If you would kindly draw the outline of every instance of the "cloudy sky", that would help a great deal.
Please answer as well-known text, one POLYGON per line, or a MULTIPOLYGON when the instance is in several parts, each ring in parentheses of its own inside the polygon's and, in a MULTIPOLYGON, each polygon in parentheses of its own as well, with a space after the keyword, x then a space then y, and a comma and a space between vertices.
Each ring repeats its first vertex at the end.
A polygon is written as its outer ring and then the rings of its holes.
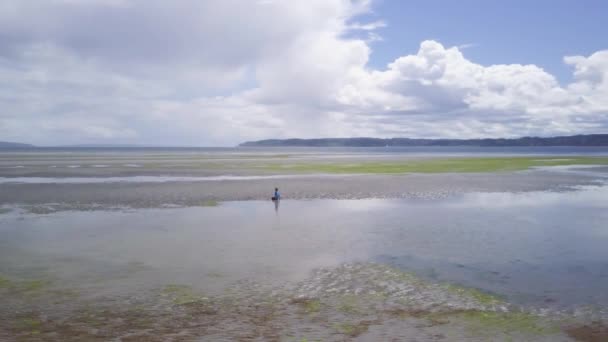
POLYGON ((186 146, 229 146, 252 139, 296 137, 347 137, 351 136, 449 138, 541 136, 608 132, 608 39, 605 20, 608 2, 601 0, 474 1, 326 0, 293 1, 289 0, 1 0, 0 5, 0 140, 48 145, 63 144, 132 144, 186 146))

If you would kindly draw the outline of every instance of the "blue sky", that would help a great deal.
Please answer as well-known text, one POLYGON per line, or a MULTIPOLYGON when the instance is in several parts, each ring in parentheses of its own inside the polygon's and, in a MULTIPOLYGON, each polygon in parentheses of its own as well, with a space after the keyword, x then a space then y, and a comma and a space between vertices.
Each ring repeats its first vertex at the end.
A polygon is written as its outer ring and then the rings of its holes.
POLYGON ((563 56, 572 55, 588 55, 594 52, 608 47, 608 1, 596 0, 500 0, 460 0, 456 1, 442 0, 380 0, 374 7, 374 12, 366 16, 372 20, 383 20, 388 25, 376 31, 385 40, 374 43, 370 66, 381 68, 399 56, 415 53, 421 41, 428 39, 435 39, 448 46, 473 44, 463 51, 467 58, 484 65, 499 64, 535 64, 542 67, 559 78, 561 82, 571 81, 572 69, 563 63, 563 56))
POLYGON ((608 9, 608 1, 522 0, 503 1, 445 0, 410 1, 384 0, 179 0, 2 0, 0 4, 0 141, 19 141, 42 145, 73 144, 128 144, 182 146, 232 146, 244 141, 270 138, 369 137, 466 138, 574 135, 608 132, 608 41, 605 20, 608 9))

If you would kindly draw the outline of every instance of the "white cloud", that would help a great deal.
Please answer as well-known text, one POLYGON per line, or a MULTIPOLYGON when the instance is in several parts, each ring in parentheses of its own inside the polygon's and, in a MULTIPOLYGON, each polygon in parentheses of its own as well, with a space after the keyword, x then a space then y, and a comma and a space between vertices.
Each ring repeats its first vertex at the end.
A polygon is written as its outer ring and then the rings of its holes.
POLYGON ((499 65, 483 66, 466 59, 457 47, 447 48, 435 41, 423 41, 417 54, 399 57, 383 71, 368 71, 360 74, 341 89, 337 98, 343 104, 360 113, 384 115, 394 111, 392 119, 397 126, 389 133, 395 135, 400 133, 398 125, 409 126, 401 131, 418 136, 476 136, 483 137, 500 135, 505 136, 564 134, 604 131, 608 123, 608 115, 606 79, 608 51, 598 52, 589 57, 566 57, 566 62, 575 66, 575 82, 563 88, 553 75, 534 65, 499 65), (446 133, 447 128, 456 134, 446 133), (416 133, 412 132, 411 127, 416 127, 416 133))
POLYGON ((181 145, 232 145, 244 140, 274 137, 362 136, 469 137, 568 134, 605 131, 608 126, 608 51, 599 51, 589 56, 565 57, 564 62, 573 67, 574 82, 561 86, 555 77, 536 65, 479 65, 462 55, 462 47, 445 47, 437 41, 422 41, 418 53, 397 58, 382 71, 368 68, 372 41, 382 38, 374 31, 385 25, 383 21, 361 22, 359 15, 369 13, 372 5, 369 1, 323 0, 301 2, 285 1, 229 1, 51 0, 43 1, 16 0, 0 3, 0 139, 47 144, 102 142, 181 145))
POLYGON ((604 50, 595 53, 587 58, 582 56, 572 56, 564 58, 564 63, 574 66, 574 75, 575 81, 568 86, 569 93, 576 97, 577 107, 577 112, 582 114, 590 112, 599 111, 608 112, 608 50, 604 50))
POLYGON ((348 25, 347 28, 353 30, 358 30, 371 31, 375 30, 379 28, 382 28, 387 26, 385 22, 380 20, 378 21, 368 23, 364 23, 364 24, 356 22, 348 25))

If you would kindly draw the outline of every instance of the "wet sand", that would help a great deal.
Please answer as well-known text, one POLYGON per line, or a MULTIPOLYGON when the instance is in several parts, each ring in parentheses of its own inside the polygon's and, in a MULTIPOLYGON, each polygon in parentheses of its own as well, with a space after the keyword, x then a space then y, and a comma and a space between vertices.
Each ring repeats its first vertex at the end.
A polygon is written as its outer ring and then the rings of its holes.
POLYGON ((561 191, 575 188, 578 186, 602 184, 603 179, 596 176, 561 173, 546 171, 519 171, 521 172, 464 174, 453 173, 445 174, 373 175, 345 175, 317 176, 313 175, 289 179, 266 179, 184 182, 147 183, 132 182, 97 184, 0 184, 0 205, 16 205, 37 210, 45 210, 41 205, 46 205, 47 210, 85 210, 120 207, 149 208, 168 206, 199 206, 210 200, 219 201, 266 200, 271 196, 274 187, 280 187, 283 199, 354 199, 377 198, 413 198, 430 199, 471 192, 494 192, 561 191))
MULTIPOLYGON (((601 184, 608 174, 605 166, 594 167, 594 172, 564 172, 558 168, 554 170, 533 169, 522 171, 475 173, 420 173, 389 175, 378 174, 348 175, 333 174, 325 175, 290 172, 290 164, 339 163, 345 165, 370 162, 412 162, 445 158, 440 155, 373 153, 309 153, 303 152, 277 153, 239 152, 196 153, 177 152, 97 153, 75 152, 23 153, 0 153, 0 205, 7 206, 18 205, 39 212, 62 210, 83 210, 126 207, 137 208, 151 208, 167 206, 199 206, 209 201, 267 200, 278 186, 285 199, 438 198, 470 192, 562 191, 580 186, 601 184), (234 177, 238 179, 211 180, 210 177, 234 177), (279 169, 267 167, 278 163, 283 166, 279 169), (35 178, 44 180, 44 184, 37 184, 35 178), (107 181, 114 178, 122 181, 107 181)), ((562 160, 571 156, 554 156, 562 160)))
POLYGON ((9 341, 103 341, 108 340, 131 341, 436 341, 599 341, 606 337, 605 326, 595 323, 591 326, 584 324, 584 317, 547 317, 541 314, 512 310, 500 300, 471 291, 426 283, 409 274, 378 264, 347 264, 335 269, 319 269, 309 278, 290 287, 266 287, 250 282, 242 282, 229 287, 223 295, 210 296, 186 286, 173 285, 128 296, 99 297, 94 300, 84 299, 70 291, 30 290, 17 287, 5 289, 4 310, 0 311, 0 338, 9 341), (34 305, 23 306, 24 297, 35 298, 34 305))

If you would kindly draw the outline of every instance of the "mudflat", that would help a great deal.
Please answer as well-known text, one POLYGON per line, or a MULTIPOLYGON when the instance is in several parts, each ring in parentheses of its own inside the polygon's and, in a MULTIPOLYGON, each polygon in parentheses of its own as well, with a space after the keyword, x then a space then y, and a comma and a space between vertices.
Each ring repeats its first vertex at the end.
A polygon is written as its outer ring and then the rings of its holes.
POLYGON ((56 209, 88 209, 96 207, 121 207, 146 208, 165 206, 197 206, 209 201, 265 200, 275 187, 280 187, 284 199, 353 199, 376 198, 437 198, 465 192, 510 192, 556 190, 564 190, 582 185, 600 184, 607 169, 608 158, 592 156, 494 156, 472 157, 419 156, 386 154, 315 154, 307 153, 279 154, 275 153, 255 154, 216 153, 212 154, 43 154, 10 154, 0 156, 0 205, 18 204, 27 206, 49 204, 56 209), (594 172, 588 173, 584 167, 593 167, 594 172))
POLYGON ((608 170, 605 157, 593 155, 518 155, 450 156, 377 153, 190 153, 89 153, 0 153, 0 339, 10 341, 78 341, 83 340, 162 341, 312 341, 443 340, 602 341, 608 338, 608 274, 605 227, 608 170), (275 204, 269 200, 275 186, 280 188, 283 200, 275 204))

